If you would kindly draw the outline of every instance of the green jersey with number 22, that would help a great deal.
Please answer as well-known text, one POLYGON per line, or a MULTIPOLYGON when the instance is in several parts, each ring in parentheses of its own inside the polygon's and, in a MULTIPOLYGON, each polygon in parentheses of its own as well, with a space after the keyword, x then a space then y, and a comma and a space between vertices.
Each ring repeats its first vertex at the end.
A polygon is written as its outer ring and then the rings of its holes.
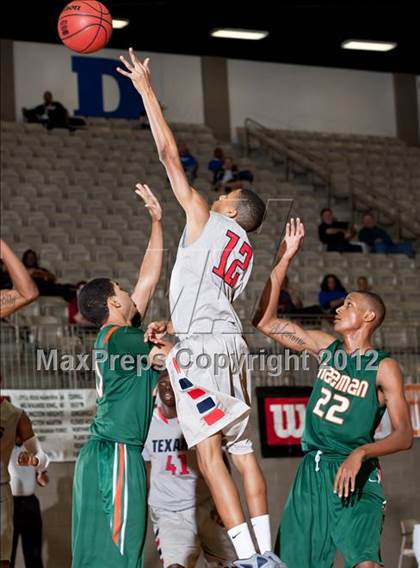
POLYGON ((302 440, 302 451, 320 450, 324 453, 346 456, 359 446, 372 442, 375 431, 386 408, 380 405, 377 394, 376 379, 379 364, 385 358, 390 357, 387 353, 373 349, 362 355, 358 353, 351 355, 346 352, 342 341, 337 340, 321 353, 319 370, 307 408, 305 422, 305 428, 302 440))

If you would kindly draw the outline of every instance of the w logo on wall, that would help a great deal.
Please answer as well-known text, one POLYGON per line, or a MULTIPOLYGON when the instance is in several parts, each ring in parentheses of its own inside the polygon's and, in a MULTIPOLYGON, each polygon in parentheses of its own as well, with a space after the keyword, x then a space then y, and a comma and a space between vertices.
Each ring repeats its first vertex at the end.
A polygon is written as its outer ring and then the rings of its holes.
POLYGON ((312 387, 277 387, 267 388, 263 387, 256 389, 258 401, 259 420, 262 455, 265 457, 298 456, 302 455, 301 448, 301 439, 304 429, 306 409, 312 387))

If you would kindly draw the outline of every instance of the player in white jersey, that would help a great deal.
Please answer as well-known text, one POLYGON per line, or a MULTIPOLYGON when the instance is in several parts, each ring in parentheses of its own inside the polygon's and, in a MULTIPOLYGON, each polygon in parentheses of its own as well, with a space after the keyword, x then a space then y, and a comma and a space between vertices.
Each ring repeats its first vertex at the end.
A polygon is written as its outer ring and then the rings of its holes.
POLYGON ((45 470, 49 462, 48 456, 43 451, 38 440, 33 431, 31 421, 24 411, 14 406, 4 397, 0 397, 0 497, 1 513, 0 526, 1 530, 0 547, 0 568, 8 568, 12 549, 13 525, 13 499, 9 482, 10 476, 8 469, 9 460, 17 440, 23 444, 26 451, 19 454, 19 465, 33 465, 37 471, 45 470))
MULTIPOLYGON (((188 445, 196 447, 199 466, 209 488, 218 511, 232 541, 239 559, 247 559, 247 566, 281 566, 279 559, 273 557, 265 482, 246 431, 250 405, 250 383, 245 361, 248 349, 241 335, 241 325, 231 305, 246 285, 251 271, 253 252, 246 233, 259 229, 265 213, 265 203, 251 190, 239 189, 220 197, 210 209, 205 199, 190 186, 181 163, 176 142, 163 114, 150 82, 149 59, 141 62, 130 48, 130 61, 120 57, 126 69, 118 68, 119 72, 132 80, 134 86, 142 97, 161 162, 165 167, 174 194, 186 214, 186 227, 181 240, 171 282, 170 298, 172 318, 171 325, 156 325, 151 328, 150 339, 159 341, 159 333, 173 332, 182 339, 168 356, 167 366, 175 393, 179 421, 188 445), (241 505, 238 491, 223 460, 222 450, 225 443, 242 478, 246 500, 260 554, 257 553, 241 505), (182 358, 187 355, 187 368, 182 358)), ((238 561, 237 566, 245 565, 238 561)))
POLYGON ((143 454, 148 474, 149 496, 148 502, 157 546, 160 553, 164 568, 195 568, 202 550, 208 566, 216 567, 223 566, 235 557, 233 548, 224 530, 217 522, 217 513, 207 486, 199 471, 195 450, 188 450, 177 416, 175 397, 168 374, 163 372, 158 382, 159 403, 154 412, 143 454))

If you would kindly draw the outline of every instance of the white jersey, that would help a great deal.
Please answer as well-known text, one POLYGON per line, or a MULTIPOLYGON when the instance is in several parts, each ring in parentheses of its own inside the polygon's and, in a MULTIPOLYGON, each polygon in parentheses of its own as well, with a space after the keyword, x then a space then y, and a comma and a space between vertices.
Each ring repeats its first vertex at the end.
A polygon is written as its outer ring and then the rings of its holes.
POLYGON ((30 496, 34 494, 36 489, 36 470, 31 466, 22 466, 18 465, 17 460, 20 453, 25 450, 23 446, 15 446, 12 452, 8 467, 10 476, 10 484, 13 496, 30 496))
POLYGON ((158 406, 154 412, 145 446, 143 450, 143 457, 145 461, 151 462, 151 468, 149 498, 149 505, 154 508, 171 511, 180 511, 194 507, 210 497, 207 487, 199 472, 195 451, 188 449, 177 418, 167 419, 158 406))
POLYGON ((223 215, 211 211, 209 219, 198 239, 190 245, 186 245, 186 230, 185 228, 179 244, 176 261, 172 273, 170 285, 170 300, 171 318, 176 335, 181 338, 187 337, 197 333, 242 333, 242 327, 239 319, 233 308, 232 303, 244 289, 251 274, 253 262, 253 251, 246 232, 237 222, 223 215))
POLYGON ((0 452, 1 456, 0 461, 0 483, 7 483, 10 479, 8 468, 11 454, 16 444, 16 431, 19 420, 23 413, 23 410, 16 407, 7 400, 3 399, 0 405, 0 452))

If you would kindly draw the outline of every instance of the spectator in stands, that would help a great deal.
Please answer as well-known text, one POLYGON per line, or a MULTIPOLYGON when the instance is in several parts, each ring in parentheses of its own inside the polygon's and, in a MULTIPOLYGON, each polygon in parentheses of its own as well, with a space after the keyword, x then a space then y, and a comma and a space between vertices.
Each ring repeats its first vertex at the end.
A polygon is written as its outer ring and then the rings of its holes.
POLYGON ((145 110, 144 110, 140 113, 139 117, 138 128, 145 130, 150 130, 150 125, 148 119, 147 114, 145 110))
POLYGON ((188 147, 184 141, 179 141, 178 148, 180 157, 184 170, 186 173, 189 183, 193 183, 197 175, 198 163, 196 159, 191 154, 188 147))
POLYGON ((35 494, 36 486, 45 487, 49 481, 46 470, 37 471, 32 465, 19 465, 18 460, 22 450, 22 445, 16 445, 11 455, 9 465, 10 483, 13 496, 14 509, 13 514, 13 538, 10 568, 14 568, 19 537, 21 537, 25 568, 43 568, 42 553, 42 520, 39 500, 35 494))
POLYGON ((323 310, 329 313, 334 313, 337 308, 342 305, 347 294, 347 292, 338 277, 333 274, 327 274, 324 278, 321 284, 321 289, 319 295, 319 303, 323 310))
POLYGON ((369 285, 368 280, 365 276, 359 276, 357 279, 357 290, 363 292, 368 292, 372 290, 372 287, 369 285))
POLYGON ((251 172, 247 170, 239 171, 237 166, 231 157, 226 157, 223 163, 223 167, 216 172, 214 188, 217 192, 220 188, 227 192, 242 187, 242 181, 253 181, 253 176, 251 172))
POLYGON ((408 242, 401 242, 397 243, 393 241, 390 235, 382 228, 378 226, 376 218, 373 212, 366 212, 363 216, 362 220, 363 226, 359 233, 359 239, 370 247, 371 252, 381 253, 406 254, 409 256, 413 256, 412 244, 408 242))
POLYGON ((84 286, 88 282, 84 281, 81 281, 76 284, 76 295, 69 301, 68 308, 68 318, 69 324, 90 327, 92 327, 92 323, 86 320, 80 312, 78 303, 78 299, 80 292, 84 286))
POLYGON ((355 232, 353 228, 346 222, 341 222, 336 220, 331 209, 329 208, 323 208, 320 213, 321 217, 321 223, 318 228, 319 238, 322 243, 326 245, 327 251, 334 252, 363 252, 363 248, 361 245, 350 242, 354 236, 355 232))
POLYGON ((216 181, 216 176, 219 171, 223 168, 224 159, 224 153, 222 148, 218 147, 214 149, 214 155, 212 160, 208 162, 208 168, 213 174, 213 178, 212 182, 214 186, 215 185, 217 180, 216 181))
POLYGON ((56 276, 47 269, 39 266, 38 256, 35 251, 29 249, 24 252, 22 258, 22 262, 35 282, 39 290, 40 296, 57 296, 61 297, 67 301, 70 301, 75 295, 75 286, 68 284, 56 284, 56 276))
POLYGON ((30 109, 22 108, 23 115, 27 122, 34 123, 39 123, 45 126, 49 130, 56 128, 67 128, 70 130, 74 130, 76 126, 85 126, 86 124, 84 120, 80 118, 70 117, 66 108, 59 102, 53 100, 53 96, 50 91, 46 91, 43 96, 44 100, 42 104, 30 109))
POLYGON ((6 268, 2 259, 0 259, 0 289, 9 289, 13 288, 13 284, 9 274, 6 268))
POLYGON ((319 314, 323 313, 320 307, 316 305, 304 307, 301 299, 297 290, 289 285, 289 280, 286 275, 280 295, 278 309, 278 314, 294 314, 298 315, 303 314, 319 314))

